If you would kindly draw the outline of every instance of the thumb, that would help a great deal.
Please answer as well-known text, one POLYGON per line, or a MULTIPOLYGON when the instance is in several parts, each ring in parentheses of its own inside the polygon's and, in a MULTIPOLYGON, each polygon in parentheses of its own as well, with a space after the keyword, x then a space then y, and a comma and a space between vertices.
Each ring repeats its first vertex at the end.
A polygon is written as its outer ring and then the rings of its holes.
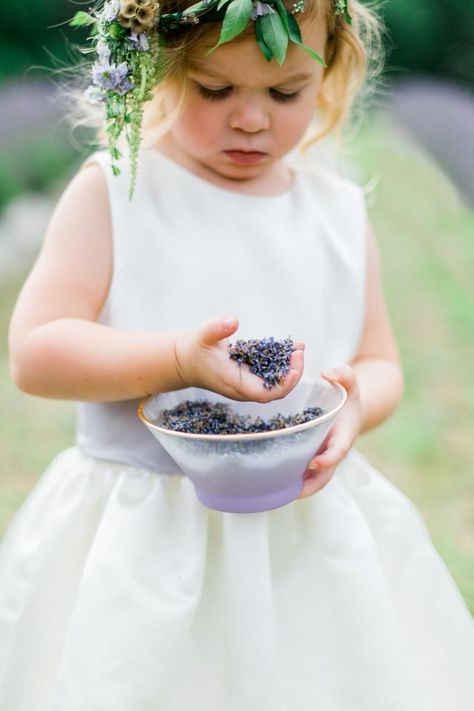
POLYGON ((238 329, 239 323, 237 318, 233 317, 226 317, 224 318, 219 318, 206 322, 199 330, 199 339, 202 344, 210 346, 217 344, 221 340, 226 338, 233 334, 238 329))
POLYGON ((353 367, 347 364, 343 364, 334 368, 328 368, 321 372, 321 376, 327 380, 340 383, 349 393, 357 389, 357 379, 353 367))

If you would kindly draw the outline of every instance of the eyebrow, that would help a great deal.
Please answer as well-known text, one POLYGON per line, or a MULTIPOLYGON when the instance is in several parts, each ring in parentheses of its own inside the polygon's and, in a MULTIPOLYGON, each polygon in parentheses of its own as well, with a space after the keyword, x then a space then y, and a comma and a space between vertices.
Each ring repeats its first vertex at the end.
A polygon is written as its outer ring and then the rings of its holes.
MULTIPOLYGON (((196 65, 190 65, 190 70, 200 74, 208 76, 213 78, 217 78, 229 82, 229 78, 226 76, 215 70, 210 69, 202 68, 196 65)), ((313 73, 301 73, 299 74, 282 77, 280 81, 275 85, 278 86, 290 82, 296 82, 305 80, 309 79, 313 77, 313 73)))

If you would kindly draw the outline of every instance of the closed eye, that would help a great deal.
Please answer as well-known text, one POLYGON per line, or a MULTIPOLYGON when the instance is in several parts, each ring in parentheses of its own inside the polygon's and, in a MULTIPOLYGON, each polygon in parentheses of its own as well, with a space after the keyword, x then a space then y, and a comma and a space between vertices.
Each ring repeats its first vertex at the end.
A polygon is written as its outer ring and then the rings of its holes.
MULTIPOLYGON (((199 94, 204 98, 216 101, 226 99, 232 92, 234 88, 230 86, 217 89, 212 89, 197 82, 195 82, 199 94)), ((298 99, 300 95, 300 90, 293 92, 282 92, 270 87, 269 92, 273 100, 279 103, 284 103, 294 101, 298 99)))
POLYGON ((219 89, 211 89, 200 84, 196 82, 196 84, 199 94, 204 98, 212 100, 219 100, 227 98, 232 91, 232 87, 226 87, 219 89))
POLYGON ((273 99, 278 102, 282 103, 294 101, 299 97, 301 92, 299 90, 294 92, 289 93, 285 93, 274 89, 269 89, 270 93, 273 99))

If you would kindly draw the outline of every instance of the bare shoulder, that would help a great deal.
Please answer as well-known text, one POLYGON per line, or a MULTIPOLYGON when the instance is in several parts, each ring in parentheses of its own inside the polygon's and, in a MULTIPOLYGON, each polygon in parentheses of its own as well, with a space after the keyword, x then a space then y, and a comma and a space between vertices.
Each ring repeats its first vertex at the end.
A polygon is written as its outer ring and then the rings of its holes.
POLYGON ((87 164, 77 173, 63 192, 51 217, 40 253, 19 297, 14 314, 16 324, 23 324, 24 328, 31 328, 59 318, 73 317, 95 320, 107 298, 112 272, 112 228, 106 180, 101 167, 96 162, 87 164))
POLYGON ((51 218, 45 237, 40 259, 60 260, 55 265, 80 258, 79 267, 86 266, 91 276, 99 277, 104 274, 104 269, 111 260, 112 252, 112 232, 110 210, 106 181, 102 168, 96 163, 92 162, 85 165, 74 177, 64 191, 51 218))

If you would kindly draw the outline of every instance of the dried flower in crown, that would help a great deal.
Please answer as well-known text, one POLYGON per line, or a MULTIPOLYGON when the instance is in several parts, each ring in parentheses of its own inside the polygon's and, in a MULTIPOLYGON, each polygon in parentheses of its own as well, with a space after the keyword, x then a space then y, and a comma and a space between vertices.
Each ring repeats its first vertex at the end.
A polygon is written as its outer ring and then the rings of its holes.
MULTIPOLYGON (((117 144, 124 133, 129 150, 130 172, 129 199, 134 195, 144 104, 153 97, 152 89, 162 76, 158 76, 160 36, 202 22, 223 22, 218 42, 209 52, 232 40, 244 31, 249 22, 254 22, 257 43, 267 62, 274 58, 281 65, 285 59, 289 41, 299 46, 322 65, 326 66, 323 58, 302 41, 301 31, 295 16, 304 12, 304 0, 296 0, 291 11, 287 10, 282 0, 201 0, 180 12, 161 14, 158 0, 106 0, 89 12, 78 11, 69 23, 72 27, 91 26, 89 41, 97 56, 91 71, 92 82, 84 93, 91 103, 104 104, 106 128, 112 170, 115 175, 120 173, 117 162, 122 156, 117 144)), ((351 23, 347 0, 335 0, 334 11, 336 15, 344 15, 346 22, 351 23)))
POLYGON ((151 31, 155 22, 157 2, 156 0, 122 0, 120 6, 120 10, 117 17, 120 24, 124 27, 130 29, 137 34, 145 33, 151 31))

